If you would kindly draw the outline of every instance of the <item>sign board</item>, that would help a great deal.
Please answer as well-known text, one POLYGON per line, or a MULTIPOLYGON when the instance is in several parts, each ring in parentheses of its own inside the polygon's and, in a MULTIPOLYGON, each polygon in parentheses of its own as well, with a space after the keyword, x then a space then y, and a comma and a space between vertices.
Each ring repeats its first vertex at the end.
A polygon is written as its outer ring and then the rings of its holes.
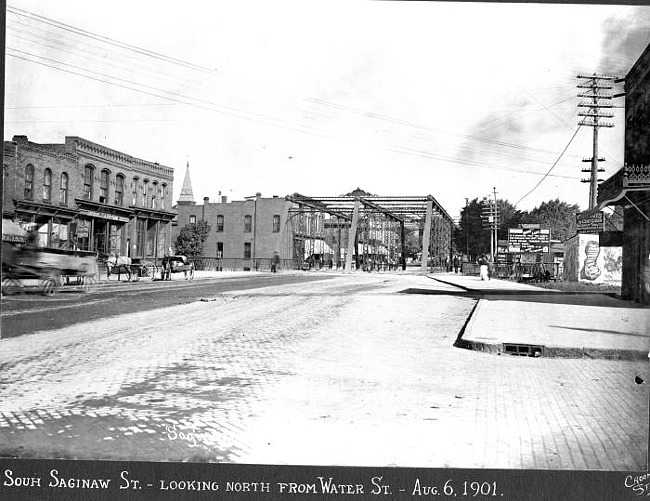
POLYGON ((124 222, 124 223, 129 222, 129 218, 107 213, 94 211, 85 210, 80 212, 80 214, 90 217, 101 218, 113 221, 124 222))
POLYGON ((550 246, 550 229, 540 229, 538 225, 523 225, 519 228, 508 228, 508 252, 513 253, 548 253, 550 246))
POLYGON ((604 215, 602 211, 591 214, 583 213, 576 213, 576 227, 577 233, 588 234, 601 233, 604 228, 604 215))

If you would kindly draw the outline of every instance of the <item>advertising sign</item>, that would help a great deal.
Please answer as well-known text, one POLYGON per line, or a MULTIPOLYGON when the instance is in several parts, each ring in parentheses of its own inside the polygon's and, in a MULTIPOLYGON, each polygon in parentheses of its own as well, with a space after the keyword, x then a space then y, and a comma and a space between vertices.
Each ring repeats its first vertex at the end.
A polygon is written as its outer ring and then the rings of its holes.
POLYGON ((519 228, 508 228, 508 252, 513 253, 548 253, 550 246, 550 229, 542 229, 537 225, 523 225, 519 228))
POLYGON ((602 232, 604 228, 604 213, 601 211, 590 214, 582 213, 576 214, 576 227, 577 233, 586 234, 594 234, 602 232))

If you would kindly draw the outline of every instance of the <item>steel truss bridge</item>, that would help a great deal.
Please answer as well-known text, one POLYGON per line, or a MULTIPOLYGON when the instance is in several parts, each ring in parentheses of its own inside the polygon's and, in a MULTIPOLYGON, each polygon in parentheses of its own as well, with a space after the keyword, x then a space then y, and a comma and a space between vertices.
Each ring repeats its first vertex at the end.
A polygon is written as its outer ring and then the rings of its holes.
POLYGON ((296 193, 284 198, 292 204, 288 210, 285 229, 287 236, 284 241, 293 248, 285 255, 293 255, 300 266, 330 266, 343 267, 349 273, 354 266, 365 270, 406 268, 406 247, 407 231, 418 230, 422 272, 445 268, 451 259, 452 247, 453 220, 433 196, 356 196, 322 197, 306 196, 296 193))

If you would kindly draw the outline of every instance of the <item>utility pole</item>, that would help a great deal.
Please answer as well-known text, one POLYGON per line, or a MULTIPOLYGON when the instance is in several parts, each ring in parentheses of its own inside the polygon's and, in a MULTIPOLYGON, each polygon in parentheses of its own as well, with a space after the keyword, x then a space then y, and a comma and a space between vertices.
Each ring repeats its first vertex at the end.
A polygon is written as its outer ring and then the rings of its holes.
POLYGON ((469 256, 469 237, 468 220, 469 222, 468 213, 468 198, 466 198, 465 213, 465 229, 464 227, 466 238, 466 258, 468 262, 470 261, 469 256))
POLYGON ((482 217, 484 227, 487 227, 490 233, 490 255, 494 261, 496 256, 495 250, 497 245, 498 211, 496 193, 496 189, 494 186, 493 191, 494 199, 490 196, 484 197, 481 203, 481 219, 482 217))
POLYGON ((598 178, 598 173, 605 170, 598 167, 598 163, 606 160, 598 157, 598 145, 599 127, 614 127, 613 122, 602 122, 602 118, 613 118, 614 114, 610 111, 613 107, 613 83, 618 77, 598 74, 586 75, 581 74, 576 77, 583 80, 577 87, 583 89, 577 96, 588 100, 579 102, 578 107, 587 110, 578 112, 578 116, 583 117, 577 125, 592 127, 593 131, 593 149, 591 159, 583 159, 583 162, 590 162, 592 166, 588 169, 582 169, 583 172, 590 172, 590 178, 581 180, 581 182, 590 182, 589 201, 589 210, 597 206, 597 193, 598 183, 603 180, 598 178))

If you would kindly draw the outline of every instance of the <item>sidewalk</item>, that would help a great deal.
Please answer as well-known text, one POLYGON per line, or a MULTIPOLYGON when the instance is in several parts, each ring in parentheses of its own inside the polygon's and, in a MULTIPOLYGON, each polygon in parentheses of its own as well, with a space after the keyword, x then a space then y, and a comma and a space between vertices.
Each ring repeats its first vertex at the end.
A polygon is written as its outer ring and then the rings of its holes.
POLYGON ((513 354, 533 356, 580 358, 580 357, 634 360, 647 359, 650 351, 650 309, 601 293, 572 293, 555 291, 505 280, 494 279, 482 282, 478 277, 452 274, 430 275, 433 280, 458 287, 476 296, 479 300, 472 314, 456 342, 457 346, 498 354, 513 354))

